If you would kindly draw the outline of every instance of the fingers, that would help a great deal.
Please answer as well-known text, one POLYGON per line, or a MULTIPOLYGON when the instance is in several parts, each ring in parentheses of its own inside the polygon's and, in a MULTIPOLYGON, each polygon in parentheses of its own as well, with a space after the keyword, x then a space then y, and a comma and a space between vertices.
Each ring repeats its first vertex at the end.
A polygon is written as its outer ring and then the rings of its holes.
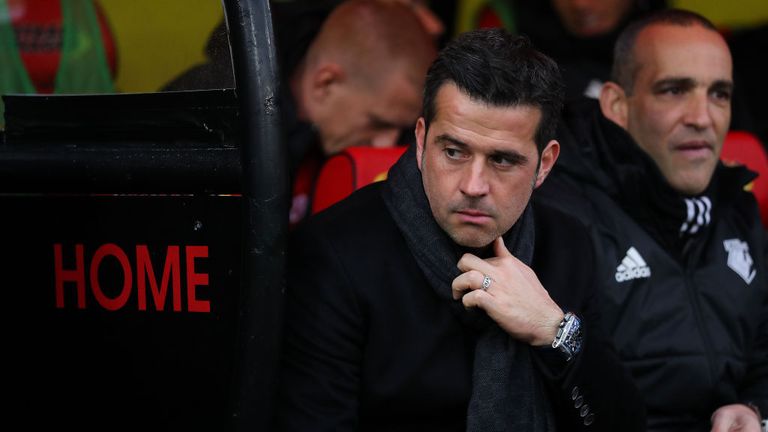
POLYGON ((485 310, 488 306, 488 301, 491 296, 488 292, 478 289, 466 294, 462 297, 462 301, 463 305, 467 308, 472 308, 476 307, 485 310))
POLYGON ((466 292, 482 288, 482 286, 485 275, 477 270, 470 270, 460 275, 453 280, 452 285, 452 295, 454 300, 457 300, 466 294, 466 292))
POLYGON ((463 272, 467 272, 472 270, 476 270, 482 273, 489 273, 493 266, 481 258, 469 253, 465 253, 457 263, 457 267, 463 272))
POLYGON ((470 270, 454 279, 452 283, 452 295, 454 300, 461 299, 463 304, 466 308, 478 307, 484 310, 491 295, 483 288, 483 282, 486 276, 482 273, 476 270, 470 270))
POLYGON ((486 274, 492 273, 493 266, 510 258, 516 265, 525 265, 511 254, 505 245, 502 237, 497 237, 493 243, 494 257, 484 260, 472 254, 467 253, 463 255, 457 264, 458 268, 463 272, 466 272, 470 270, 477 270, 486 274), (501 260, 498 258, 504 258, 501 260))

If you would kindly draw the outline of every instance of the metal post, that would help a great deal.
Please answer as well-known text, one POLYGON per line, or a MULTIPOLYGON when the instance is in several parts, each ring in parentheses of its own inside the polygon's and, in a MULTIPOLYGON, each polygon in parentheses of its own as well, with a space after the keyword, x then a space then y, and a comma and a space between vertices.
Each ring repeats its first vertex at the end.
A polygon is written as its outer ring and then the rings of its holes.
POLYGON ((236 430, 270 430, 272 415, 279 353, 286 236, 287 232, 289 196, 286 152, 281 140, 278 100, 279 90, 274 38, 268 0, 224 0, 226 16, 232 49, 235 81, 242 127, 242 170, 244 226, 243 279, 240 298, 239 330, 240 348, 235 374, 234 422, 236 430))

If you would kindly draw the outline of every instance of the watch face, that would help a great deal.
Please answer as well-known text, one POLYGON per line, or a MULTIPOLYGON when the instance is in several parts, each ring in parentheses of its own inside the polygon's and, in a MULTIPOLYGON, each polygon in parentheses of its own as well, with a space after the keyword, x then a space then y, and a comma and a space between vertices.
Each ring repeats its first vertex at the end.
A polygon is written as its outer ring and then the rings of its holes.
POLYGON ((570 360, 572 356, 580 352, 582 340, 580 325, 580 321, 578 317, 572 313, 568 313, 561 324, 554 342, 553 342, 552 346, 562 352, 565 356, 566 360, 570 360))

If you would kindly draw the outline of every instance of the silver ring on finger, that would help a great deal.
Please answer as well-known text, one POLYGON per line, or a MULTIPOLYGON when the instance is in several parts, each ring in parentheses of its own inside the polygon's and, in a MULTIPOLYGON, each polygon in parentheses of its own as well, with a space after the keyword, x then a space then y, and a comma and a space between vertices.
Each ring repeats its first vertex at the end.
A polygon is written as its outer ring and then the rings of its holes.
POLYGON ((487 291, 490 286, 492 281, 491 277, 487 275, 484 275, 481 287, 484 291, 487 291))

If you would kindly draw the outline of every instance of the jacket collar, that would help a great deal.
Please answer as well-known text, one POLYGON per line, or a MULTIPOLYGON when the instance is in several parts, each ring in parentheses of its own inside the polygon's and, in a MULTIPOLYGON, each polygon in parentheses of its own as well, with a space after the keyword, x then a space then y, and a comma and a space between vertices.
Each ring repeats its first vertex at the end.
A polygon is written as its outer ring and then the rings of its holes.
POLYGON ((691 238, 705 231, 724 206, 729 206, 738 194, 737 193, 757 175, 743 167, 725 167, 719 162, 709 186, 701 195, 693 196, 681 194, 674 190, 661 173, 654 161, 642 150, 625 130, 603 116, 596 102, 584 100, 566 109, 564 126, 561 130, 564 143, 562 155, 558 165, 576 179, 593 185, 606 193, 663 246, 676 251, 682 251, 683 245, 691 238))

